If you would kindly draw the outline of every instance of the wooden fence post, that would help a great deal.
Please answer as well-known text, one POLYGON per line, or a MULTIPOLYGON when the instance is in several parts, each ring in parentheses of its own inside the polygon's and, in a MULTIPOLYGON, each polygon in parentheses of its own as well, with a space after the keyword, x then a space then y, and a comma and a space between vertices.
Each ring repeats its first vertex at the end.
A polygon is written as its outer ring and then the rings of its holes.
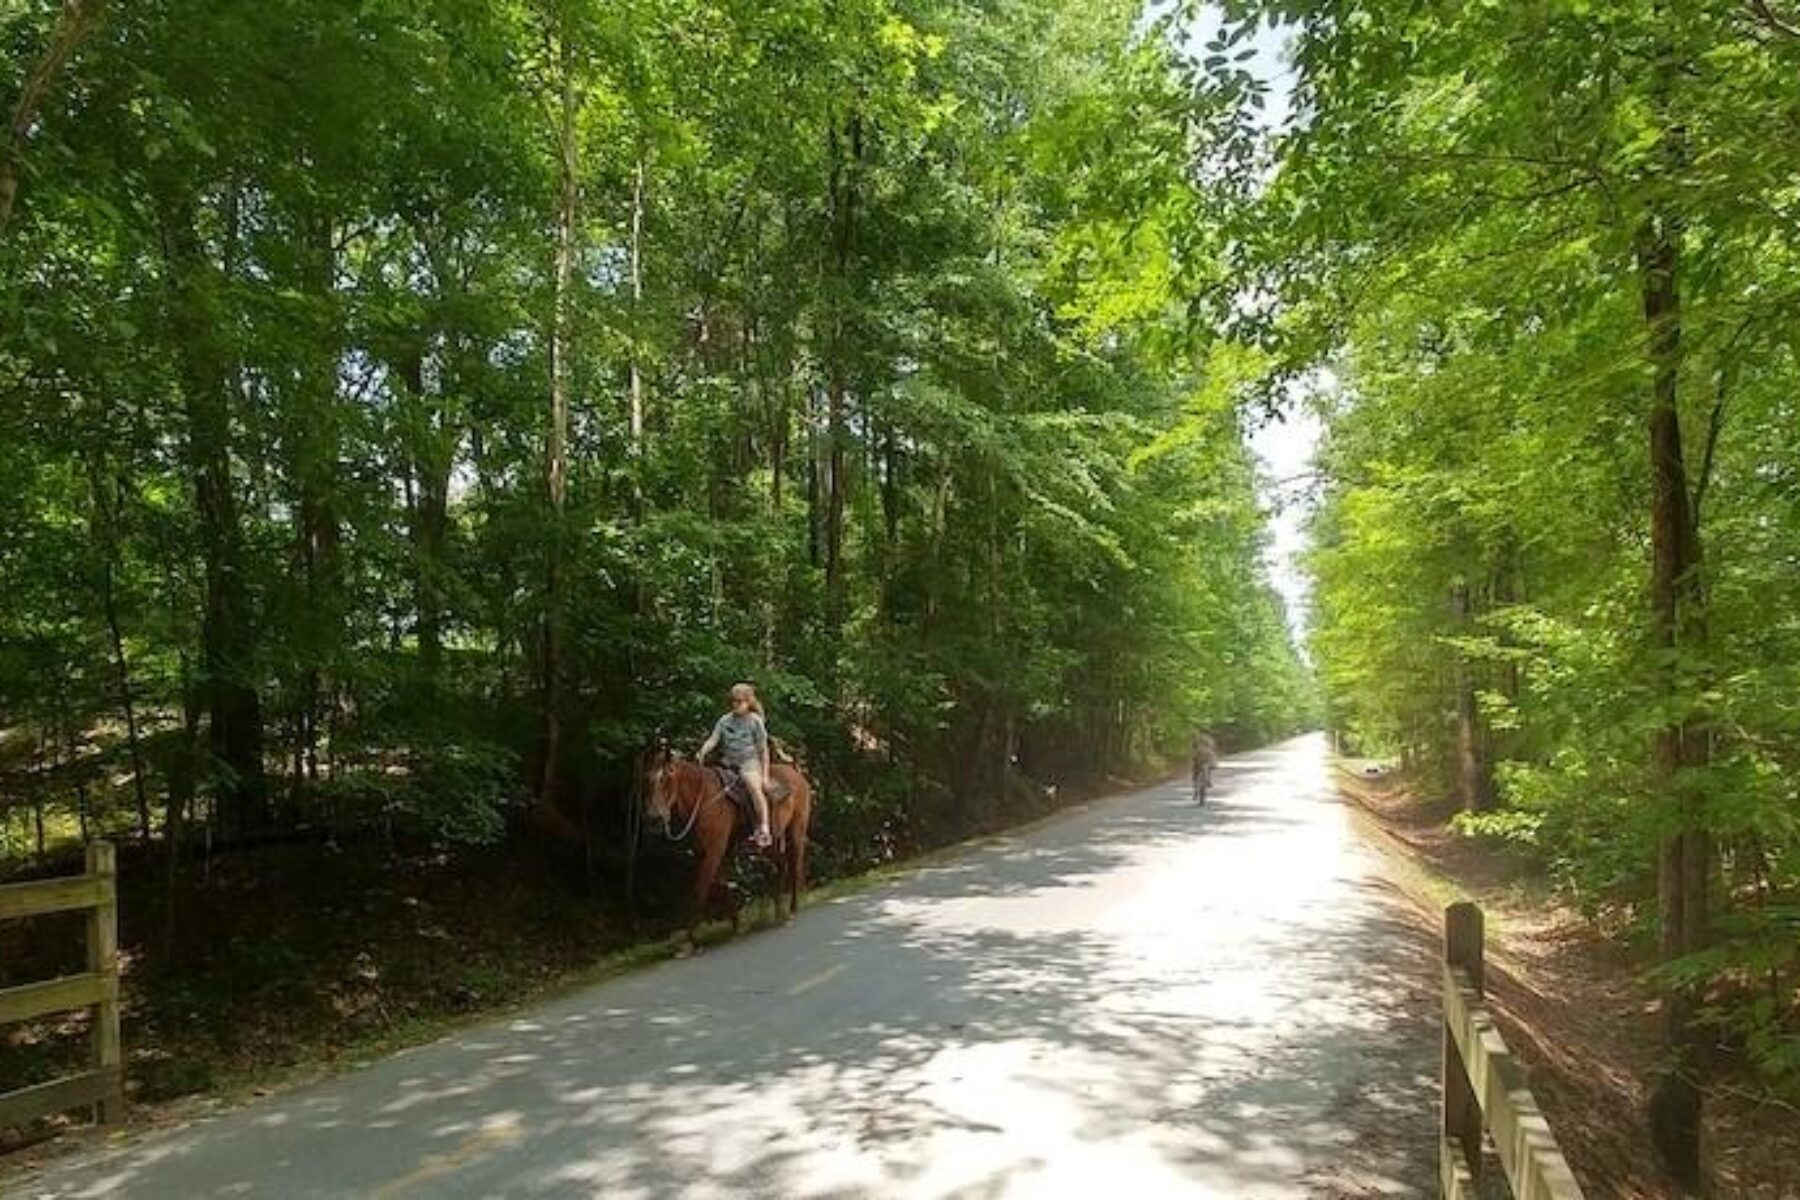
MULTIPOLYGON (((1464 1062, 1446 1022, 1443 1032, 1442 1074, 1443 1134, 1452 1143, 1460 1146, 1472 1175, 1478 1179, 1482 1165, 1483 1116, 1464 1062)), ((1483 913, 1476 904, 1459 901, 1446 909, 1444 954, 1446 965, 1465 971, 1478 996, 1485 994, 1483 913)))
POLYGON ((123 1071, 119 1000, 117 872, 115 847, 108 841, 93 841, 87 847, 87 874, 102 881, 103 893, 98 903, 88 910, 87 950, 89 971, 105 977, 105 992, 93 1011, 92 1041, 96 1068, 110 1075, 105 1097, 95 1104, 95 1120, 108 1125, 123 1119, 123 1071))

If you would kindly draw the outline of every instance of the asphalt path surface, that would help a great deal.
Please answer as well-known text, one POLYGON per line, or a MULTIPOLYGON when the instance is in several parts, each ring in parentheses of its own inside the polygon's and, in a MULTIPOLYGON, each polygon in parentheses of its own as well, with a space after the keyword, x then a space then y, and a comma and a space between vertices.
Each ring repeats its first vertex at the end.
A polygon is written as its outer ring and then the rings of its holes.
POLYGON ((531 1011, 194 1125, 71 1159, 12 1185, 31 1197, 853 1197, 1424 1197, 1434 1188, 1437 1032, 1430 1010, 1435 971, 1430 940, 1401 915, 1379 865, 1328 786, 1323 741, 1314 736, 1224 761, 1203 809, 1176 783, 1096 802, 804 912, 794 924, 599 984, 531 1011))

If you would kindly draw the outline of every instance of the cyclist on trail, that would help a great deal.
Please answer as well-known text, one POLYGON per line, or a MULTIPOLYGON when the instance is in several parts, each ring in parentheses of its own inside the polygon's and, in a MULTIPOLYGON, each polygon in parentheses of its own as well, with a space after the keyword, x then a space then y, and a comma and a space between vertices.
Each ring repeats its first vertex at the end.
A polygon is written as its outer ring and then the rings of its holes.
POLYGON ((1219 759, 1216 743, 1210 733, 1202 727, 1195 734, 1192 750, 1192 784, 1195 803, 1203 803, 1210 784, 1211 774, 1219 759))

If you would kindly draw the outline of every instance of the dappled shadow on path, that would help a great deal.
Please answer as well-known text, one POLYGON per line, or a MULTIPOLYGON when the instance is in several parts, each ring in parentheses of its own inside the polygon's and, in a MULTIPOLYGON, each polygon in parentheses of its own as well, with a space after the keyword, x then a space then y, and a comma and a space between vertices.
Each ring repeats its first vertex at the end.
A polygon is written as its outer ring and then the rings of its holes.
POLYGON ((375 1194, 680 1196, 1037 1196, 1132 1188, 1147 1196, 1425 1195, 1431 1178, 1434 1027, 1429 1018, 1433 955, 1347 846, 1340 817, 1274 756, 1221 771, 1216 804, 1197 810, 1175 785, 1108 802, 815 912, 785 931, 736 943, 696 961, 665 965, 154 1144, 40 1191, 44 1195, 157 1194, 278 1196, 375 1194))

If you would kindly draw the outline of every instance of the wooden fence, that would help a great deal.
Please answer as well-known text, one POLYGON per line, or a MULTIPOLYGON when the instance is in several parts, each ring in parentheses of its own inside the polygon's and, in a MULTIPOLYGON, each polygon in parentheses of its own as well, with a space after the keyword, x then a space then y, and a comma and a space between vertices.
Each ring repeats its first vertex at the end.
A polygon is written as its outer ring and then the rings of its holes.
POLYGON ((1482 1166, 1483 1132, 1489 1131, 1500 1164, 1516 1200, 1582 1200, 1582 1192, 1526 1082, 1524 1071, 1508 1050, 1484 1002, 1485 989, 1483 913, 1475 904, 1453 903, 1445 913, 1445 951, 1443 967, 1443 1026, 1441 1188, 1445 1200, 1473 1200, 1481 1194, 1477 1185, 1482 1166))
POLYGON ((88 844, 86 873, 82 876, 0 886, 0 919, 26 918, 54 912, 87 911, 87 972, 0 990, 0 1025, 81 1008, 92 1008, 92 1066, 85 1072, 9 1092, 0 1092, 0 1129, 21 1126, 37 1118, 91 1105, 99 1123, 117 1123, 123 1116, 123 1078, 117 949, 116 859, 113 844, 98 841, 88 844))

